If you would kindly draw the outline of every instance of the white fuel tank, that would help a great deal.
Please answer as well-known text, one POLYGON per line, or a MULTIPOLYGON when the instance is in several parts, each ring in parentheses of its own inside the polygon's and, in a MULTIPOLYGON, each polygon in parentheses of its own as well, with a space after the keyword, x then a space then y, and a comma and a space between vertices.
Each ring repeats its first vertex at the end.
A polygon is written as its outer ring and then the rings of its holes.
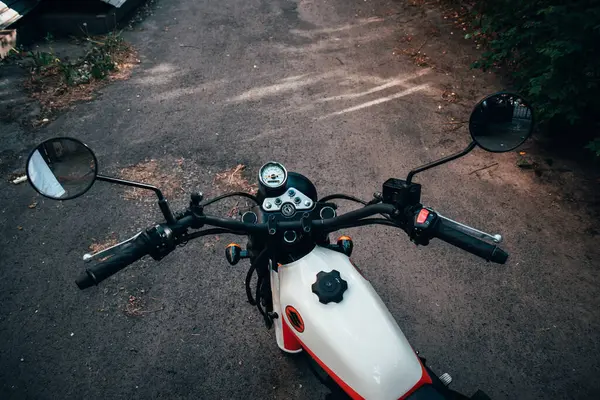
POLYGON ((275 309, 284 320, 276 319, 277 337, 281 347, 290 352, 306 350, 353 399, 397 400, 403 397, 419 383, 428 378, 419 360, 397 324, 369 282, 362 277, 344 254, 317 246, 313 251, 298 261, 278 267, 277 272, 272 272, 272 283, 275 309), (329 272, 336 269, 348 286, 340 303, 322 304, 311 289, 320 271, 329 272))

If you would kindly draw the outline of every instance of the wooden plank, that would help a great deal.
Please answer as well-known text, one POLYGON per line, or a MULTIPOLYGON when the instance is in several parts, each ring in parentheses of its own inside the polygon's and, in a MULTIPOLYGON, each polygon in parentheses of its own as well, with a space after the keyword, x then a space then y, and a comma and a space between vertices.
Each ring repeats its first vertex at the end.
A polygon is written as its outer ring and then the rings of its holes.
POLYGON ((10 51, 12 49, 16 46, 16 29, 10 30, 0 30, 0 58, 4 58, 10 51))
POLYGON ((112 5, 116 7, 116 8, 120 8, 127 0, 101 0, 104 2, 112 5))
POLYGON ((17 21, 26 14, 38 4, 40 0, 5 0, 10 4, 4 3, 6 2, 0 0, 0 30, 4 29, 17 21))

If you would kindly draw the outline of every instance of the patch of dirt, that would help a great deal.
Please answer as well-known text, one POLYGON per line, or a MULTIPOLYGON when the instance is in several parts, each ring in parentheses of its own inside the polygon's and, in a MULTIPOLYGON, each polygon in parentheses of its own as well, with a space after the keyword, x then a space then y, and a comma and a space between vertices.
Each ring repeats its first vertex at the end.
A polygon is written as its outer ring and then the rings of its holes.
POLYGON ((427 30, 427 35, 417 47, 412 46, 416 44, 413 40, 414 37, 410 35, 406 35, 401 38, 399 42, 403 44, 403 48, 395 51, 406 55, 412 58, 416 65, 422 67, 432 66, 432 59, 427 55, 423 49, 431 39, 440 35, 439 29, 433 25, 430 24, 427 30))
POLYGON ((240 164, 235 167, 216 174, 213 183, 214 187, 222 191, 227 192, 240 191, 255 194, 258 189, 258 185, 254 183, 250 183, 244 174, 246 166, 242 164, 240 164))
MULTIPOLYGON (((117 51, 110 53, 115 65, 115 70, 110 72, 105 79, 91 79, 86 83, 71 85, 66 82, 60 64, 50 66, 39 71, 32 70, 30 77, 23 84, 30 97, 39 102, 42 108, 42 115, 47 118, 55 115, 58 111, 69 108, 74 103, 93 100, 96 92, 111 81, 128 79, 134 66, 140 62, 134 47, 124 42, 117 51)), ((49 121, 47 119, 32 124, 36 126, 49 121)))
POLYGON ((138 316, 142 315, 141 312, 144 306, 144 304, 141 298, 136 296, 130 295, 128 299, 128 301, 124 309, 124 313, 128 316, 138 316))
POLYGON ((0 75, 3 79, 7 90, 0 94, 0 122, 9 123, 15 122, 26 128, 37 127, 48 123, 62 110, 67 109, 77 102, 94 100, 96 91, 112 81, 128 79, 135 65, 140 63, 136 50, 116 32, 103 36, 55 40, 49 39, 26 50, 22 48, 13 49, 10 55, 0 61, 0 75))
POLYGON ((593 171, 584 168, 576 162, 555 157, 539 149, 535 146, 531 146, 530 150, 518 152, 516 164, 525 174, 532 175, 536 182, 544 184, 556 199, 573 208, 576 213, 585 210, 586 220, 584 224, 596 225, 594 221, 600 219, 600 193, 598 189, 600 182, 600 174, 597 170, 593 171))
POLYGON ((207 236, 204 240, 204 247, 207 248, 214 248, 220 241, 220 236, 218 235, 214 235, 216 236, 207 236))
POLYGON ((96 241, 96 239, 92 239, 94 242, 88 246, 89 250, 93 253, 96 253, 112 246, 116 245, 118 242, 117 238, 114 236, 111 237, 106 239, 102 241, 96 241))
POLYGON ((450 89, 446 89, 442 94, 442 99, 450 103, 455 103, 459 101, 459 97, 458 94, 450 89))
MULTIPOLYGON (((142 297, 146 290, 141 289, 139 295, 129 295, 127 302, 123 310, 124 314, 130 317, 139 317, 145 314, 161 311, 163 310, 163 305, 148 310, 148 303, 145 298, 142 297)), ((157 300, 151 297, 149 298, 151 299, 157 300)))
MULTIPOLYGON (((184 159, 181 158, 169 163, 163 161, 160 163, 154 159, 147 160, 130 167, 124 168, 119 171, 119 176, 124 179, 149 184, 158 187, 166 198, 171 198, 183 192, 180 176, 183 168, 184 159)), ((146 198, 151 198, 154 200, 155 195, 153 191, 131 187, 126 190, 124 198, 128 200, 138 200, 146 198)))
POLYGON ((465 39, 466 20, 469 9, 465 6, 451 7, 445 0, 411 1, 398 1, 404 19, 408 19, 408 23, 399 24, 398 44, 395 53, 402 57, 410 57, 417 66, 430 66, 436 73, 432 81, 439 93, 439 102, 435 112, 449 122, 440 129, 445 133, 462 132, 466 127, 462 121, 468 121, 473 106, 487 94, 493 93, 503 87, 501 79, 493 74, 471 69, 471 64, 479 58, 480 52, 471 40, 465 39))
MULTIPOLYGON (((123 179, 149 184, 158 187, 174 209, 181 207, 187 207, 190 193, 195 190, 203 191, 206 200, 225 193, 240 191, 253 194, 257 193, 258 185, 250 182, 246 174, 246 166, 240 163, 234 167, 215 173, 196 163, 191 160, 183 158, 166 157, 158 159, 150 159, 117 171, 116 175, 123 179)), ((149 204, 155 202, 156 198, 154 192, 147 190, 129 187, 125 189, 123 197, 128 200, 142 201, 149 204)), ((248 207, 245 199, 237 198, 231 198, 219 201, 217 207, 228 207, 221 211, 232 217, 248 207)))

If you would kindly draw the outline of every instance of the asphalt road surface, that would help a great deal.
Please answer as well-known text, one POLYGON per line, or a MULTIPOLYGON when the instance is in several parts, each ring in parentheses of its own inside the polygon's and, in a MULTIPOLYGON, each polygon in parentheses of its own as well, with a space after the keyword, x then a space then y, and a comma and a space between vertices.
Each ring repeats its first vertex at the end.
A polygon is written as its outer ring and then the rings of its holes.
MULTIPOLYGON (((21 170, 32 144, 52 136, 69 135, 83 140, 95 149, 103 173, 119 173, 120 169, 153 159, 166 176, 182 185, 172 196, 174 208, 184 207, 192 189, 215 195, 214 175, 243 163, 250 178, 265 161, 276 160, 312 179, 321 195, 343 192, 368 199, 388 177, 403 177, 412 167, 458 150, 469 142, 465 129, 442 133, 442 82, 451 83, 454 76, 416 65, 407 57, 393 55, 404 16, 398 2, 346 1, 225 0, 217 1, 172 0, 162 1, 137 29, 124 35, 138 48, 141 62, 130 79, 107 86, 96 101, 79 105, 41 129, 30 133, 10 124, 3 133, 2 178, 0 189, 0 398, 5 399, 319 399, 325 392, 302 361, 281 354, 270 331, 266 331, 255 308, 246 304, 243 283, 247 264, 229 267, 223 253, 228 237, 197 240, 159 262, 144 259, 97 287, 81 293, 72 282, 82 269, 81 255, 93 244, 115 237, 122 240, 161 217, 151 199, 128 199, 126 189, 99 182, 83 197, 63 203, 41 198, 26 184, 7 183, 9 173, 21 170)), ((600 335, 597 238, 586 234, 585 210, 572 210, 552 197, 552 191, 515 166, 515 154, 495 155, 478 150, 463 159, 420 175, 424 202, 450 217, 494 233, 502 233, 511 258, 505 266, 488 264, 443 242, 416 249, 402 233, 382 226, 349 230, 355 241, 354 260, 369 278, 412 344, 436 371, 451 373, 455 390, 471 393, 481 387, 494 399, 600 399, 600 335), (471 173, 496 161, 498 166, 471 173)), ((473 99, 493 90, 481 84, 473 99)), ((235 203, 215 207, 215 212, 227 212, 235 203)))

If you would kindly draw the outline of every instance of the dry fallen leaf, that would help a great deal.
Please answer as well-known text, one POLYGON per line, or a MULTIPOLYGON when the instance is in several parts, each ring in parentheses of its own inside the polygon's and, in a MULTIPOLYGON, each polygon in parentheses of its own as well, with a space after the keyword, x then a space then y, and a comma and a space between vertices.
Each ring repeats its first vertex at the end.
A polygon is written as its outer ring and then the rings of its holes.
POLYGON ((523 151, 522 151, 518 153, 521 155, 525 155, 527 153, 523 151))
POLYGON ((23 230, 23 227, 22 226, 18 226, 17 229, 19 230, 23 230))
MULTIPOLYGON (((173 178, 174 174, 182 169, 182 166, 185 160, 182 158, 173 163, 172 161, 164 161, 158 162, 154 159, 147 160, 132 166, 121 169, 119 174, 121 178, 134 181, 142 182, 160 187, 161 190, 165 197, 170 198, 183 191, 179 180, 173 178), (177 164, 177 170, 173 169, 174 164, 177 164)), ((130 188, 124 193, 124 198, 128 200, 139 200, 145 198, 154 199, 154 192, 137 188, 130 188)))
POLYGON ((98 243, 93 238, 94 242, 95 243, 90 244, 88 248, 93 253, 97 253, 101 251, 117 244, 118 243, 117 238, 113 236, 107 239, 102 242, 98 243))
POLYGON ((248 192, 252 194, 256 193, 258 188, 256 184, 252 184, 244 177, 243 172, 247 166, 239 164, 235 167, 216 174, 213 180, 213 184, 219 189, 227 191, 241 191, 248 192))
POLYGON ((28 207, 28 208, 32 209, 36 207, 37 206, 37 202, 35 202, 31 203, 28 207))
POLYGON ((139 316, 142 314, 141 312, 143 305, 143 304, 140 298, 136 297, 137 296, 130 295, 128 301, 128 302, 124 310, 124 313, 128 316, 139 316))

